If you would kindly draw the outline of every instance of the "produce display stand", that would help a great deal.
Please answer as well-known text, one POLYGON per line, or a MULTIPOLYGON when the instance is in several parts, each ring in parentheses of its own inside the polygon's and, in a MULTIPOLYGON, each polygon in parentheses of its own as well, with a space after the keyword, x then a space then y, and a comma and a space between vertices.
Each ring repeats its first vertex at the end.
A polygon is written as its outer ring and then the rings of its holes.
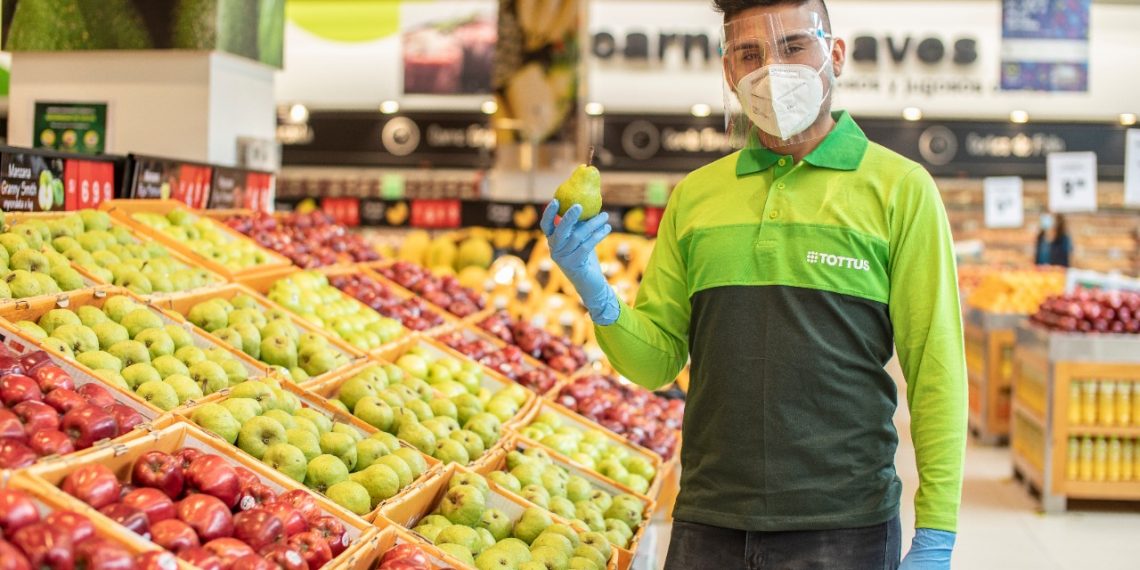
POLYGON ((969 309, 964 320, 964 330, 969 391, 969 425, 975 436, 985 445, 995 445, 1008 440, 1009 435, 1012 382, 1012 359, 1016 326, 1025 318, 1020 315, 990 313, 977 309, 969 309))
MULTIPOLYGON (((484 340, 495 346, 497 350, 502 350, 508 347, 519 348, 505 342, 473 324, 460 324, 450 327, 435 331, 428 336, 441 346, 464 359, 473 360, 470 356, 466 355, 442 341, 441 337, 453 332, 458 332, 465 341, 484 340)), ((567 376, 554 370, 541 361, 518 349, 521 355, 522 366, 524 371, 541 370, 547 371, 555 377, 555 383, 551 389, 538 394, 543 397, 556 395, 558 387, 566 381, 567 376)), ((496 373, 505 376, 503 372, 480 362, 483 367, 496 373)))
MULTIPOLYGON (((410 492, 404 495, 403 500, 381 508, 381 517, 388 522, 406 529, 413 529, 422 518, 426 517, 434 510, 448 490, 448 483, 453 475, 471 471, 457 465, 451 464, 435 472, 431 478, 423 482, 410 492)), ((501 510, 513 523, 518 521, 526 509, 531 508, 532 504, 512 494, 499 491, 498 487, 492 487, 486 502, 486 507, 501 510)), ((607 570, 617 570, 618 556, 617 547, 612 547, 607 570)), ((569 525, 569 521, 551 513, 552 520, 556 523, 569 525)), ((409 533, 423 544, 431 544, 427 539, 413 532, 409 533)), ((457 568, 469 568, 456 560, 453 565, 457 568)))
MULTIPOLYGON (((349 363, 341 368, 345 368, 357 360, 364 357, 364 353, 335 336, 328 333, 264 297, 251 289, 242 285, 230 284, 211 290, 174 296, 164 300, 151 302, 153 306, 175 314, 179 318, 188 322, 188 315, 191 309, 200 303, 213 299, 230 300, 240 295, 247 295, 257 302, 261 312, 280 311, 288 315, 291 322, 304 333, 313 333, 328 340, 333 349, 348 359, 349 363)), ((336 371, 335 369, 307 381, 314 382, 330 377, 336 371)), ((194 325, 194 330, 203 335, 214 336, 194 325)), ((264 367, 269 365, 261 363, 264 367)))
MULTIPOLYGON (((1107 334, 1078 334, 1053 332, 1025 323, 1016 330, 1011 438, 1014 475, 1040 494, 1043 510, 1048 513, 1065 511, 1068 499, 1123 501, 1140 501, 1140 471, 1127 478, 1120 476, 1124 458, 1116 457, 1116 470, 1106 449, 1093 451, 1092 441, 1105 448, 1112 439, 1127 446, 1140 440, 1140 418, 1132 417, 1127 425, 1097 421, 1095 409, 1086 418, 1087 406, 1103 406, 1103 393, 1087 394, 1088 386, 1125 384, 1131 393, 1140 388, 1140 337, 1133 335, 1107 334)), ((1139 401, 1133 398, 1128 404, 1134 409, 1139 401)), ((1119 407, 1113 402, 1113 416, 1119 407)))
MULTIPOLYGON (((370 268, 368 262, 350 265, 335 265, 318 268, 313 270, 325 274, 331 281, 332 277, 357 275, 365 277, 376 282, 389 290, 393 295, 402 301, 418 296, 388 279, 370 268)), ((432 313, 441 318, 443 322, 436 326, 420 331, 411 331, 426 334, 445 329, 460 322, 459 318, 447 311, 425 300, 421 299, 425 307, 432 313)), ((356 299, 366 306, 365 302, 356 299)), ((345 293, 348 297, 354 297, 345 293)))
POLYGON ((130 228, 138 235, 150 238, 164 245, 169 249, 176 249, 194 261, 197 266, 204 267, 226 278, 227 281, 235 281, 292 267, 291 261, 278 253, 262 247, 253 240, 215 219, 200 214, 177 200, 110 200, 101 204, 100 209, 107 211, 112 217, 130 228), (257 266, 237 269, 228 267, 191 249, 185 244, 162 231, 151 227, 133 217, 140 213, 150 213, 165 216, 173 211, 184 211, 199 217, 215 227, 221 234, 227 236, 230 243, 242 242, 263 252, 266 256, 267 261, 257 266))
POLYGON ((462 563, 449 556, 432 545, 414 537, 411 532, 385 522, 379 532, 371 534, 366 541, 359 541, 346 551, 337 564, 324 567, 325 569, 340 570, 374 570, 387 552, 393 548, 402 544, 412 544, 427 555, 431 570, 445 570, 466 567, 462 563))
MULTIPOLYGON (((277 493, 305 487, 282 474, 242 453, 219 439, 207 434, 188 422, 178 421, 147 436, 70 460, 63 460, 30 468, 28 474, 46 485, 45 492, 70 508, 89 514, 82 509, 89 509, 91 519, 99 518, 108 525, 122 528, 59 488, 65 478, 78 466, 99 463, 110 468, 122 482, 130 480, 131 469, 138 458, 150 451, 156 450, 172 454, 184 448, 192 448, 224 458, 230 465, 243 467, 255 474, 262 483, 277 493)), ((324 513, 337 519, 345 525, 347 546, 359 540, 366 540, 369 534, 375 532, 372 525, 317 493, 312 492, 313 499, 324 513)), ((338 558, 344 557, 347 549, 338 558)))

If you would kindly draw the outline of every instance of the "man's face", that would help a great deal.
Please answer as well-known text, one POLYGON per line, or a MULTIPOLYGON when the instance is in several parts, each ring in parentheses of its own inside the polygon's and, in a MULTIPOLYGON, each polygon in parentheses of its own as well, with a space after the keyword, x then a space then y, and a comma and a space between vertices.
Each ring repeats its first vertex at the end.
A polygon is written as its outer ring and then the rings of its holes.
POLYGON ((831 60, 830 70, 822 73, 825 93, 830 93, 834 77, 840 75, 845 61, 845 46, 842 40, 831 40, 828 30, 824 30, 817 4, 810 2, 802 4, 785 4, 750 8, 725 20, 725 51, 724 58, 725 76, 733 86, 738 85, 743 77, 759 68, 774 64, 801 64, 817 69, 825 68, 827 61, 831 60))

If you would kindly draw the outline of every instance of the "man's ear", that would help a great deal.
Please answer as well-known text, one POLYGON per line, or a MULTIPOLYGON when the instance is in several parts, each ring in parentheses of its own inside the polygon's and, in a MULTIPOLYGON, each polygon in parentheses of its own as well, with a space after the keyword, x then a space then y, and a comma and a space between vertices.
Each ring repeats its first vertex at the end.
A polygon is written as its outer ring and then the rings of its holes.
POLYGON ((843 39, 839 38, 835 38, 831 53, 833 70, 836 77, 838 77, 842 74, 846 61, 846 45, 843 39))

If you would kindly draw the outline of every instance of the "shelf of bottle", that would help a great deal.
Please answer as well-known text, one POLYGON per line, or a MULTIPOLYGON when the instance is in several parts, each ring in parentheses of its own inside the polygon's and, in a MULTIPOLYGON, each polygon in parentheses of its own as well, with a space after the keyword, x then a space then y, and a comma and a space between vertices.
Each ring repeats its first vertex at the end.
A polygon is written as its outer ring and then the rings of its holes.
POLYGON ((1129 438, 1140 438, 1140 426, 1104 426, 1096 425, 1092 426, 1078 425, 1070 425, 1068 429, 1070 436, 1099 436, 1129 438))

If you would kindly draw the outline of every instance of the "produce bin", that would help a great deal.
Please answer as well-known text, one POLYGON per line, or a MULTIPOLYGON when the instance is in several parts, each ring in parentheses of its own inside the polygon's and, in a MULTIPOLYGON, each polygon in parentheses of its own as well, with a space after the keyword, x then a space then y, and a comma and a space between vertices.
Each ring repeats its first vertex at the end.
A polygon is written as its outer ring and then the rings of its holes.
POLYGON ((375 570, 383 556, 394 547, 403 544, 412 544, 425 553, 428 558, 431 570, 443 570, 462 567, 462 563, 456 560, 429 544, 412 536, 410 532, 393 525, 386 524, 379 531, 369 536, 366 541, 358 541, 346 554, 347 558, 333 568, 337 570, 375 570))
POLYGON ((1007 441, 1009 436, 1014 340, 1016 327, 1025 318, 1020 315, 990 313, 977 309, 970 309, 964 318, 964 329, 967 369, 969 384, 969 423, 972 431, 982 443, 992 445, 1007 441))
MULTIPOLYGON (((316 270, 326 275, 331 280, 335 277, 356 275, 370 279, 388 290, 395 297, 403 301, 413 298, 418 298, 423 301, 424 309, 442 320, 440 324, 420 330, 408 329, 408 330, 425 334, 440 330, 459 322, 459 318, 414 294, 369 268, 370 264, 363 263, 351 265, 338 265, 323 267, 316 270)), ((356 299, 367 306, 367 302, 362 299, 356 299)), ((394 316, 388 318, 395 318, 404 324, 403 320, 394 316)), ((382 311, 375 311, 387 317, 382 311)))
MULTIPOLYGON (((433 332, 430 336, 433 340, 458 354, 463 354, 460 350, 445 342, 445 338, 457 332, 465 342, 482 341, 494 346, 497 353, 506 349, 517 350, 520 356, 521 367, 521 374, 536 373, 550 376, 554 382, 548 390, 539 390, 530 386, 526 386, 541 396, 552 396, 559 385, 565 382, 567 376, 559 373, 540 361, 521 351, 518 347, 510 345, 472 325, 464 324, 433 332)), ((514 380, 508 367, 497 368, 487 362, 488 358, 478 359, 485 367, 501 375, 514 380)), ((467 359, 471 357, 464 355, 467 359)))

